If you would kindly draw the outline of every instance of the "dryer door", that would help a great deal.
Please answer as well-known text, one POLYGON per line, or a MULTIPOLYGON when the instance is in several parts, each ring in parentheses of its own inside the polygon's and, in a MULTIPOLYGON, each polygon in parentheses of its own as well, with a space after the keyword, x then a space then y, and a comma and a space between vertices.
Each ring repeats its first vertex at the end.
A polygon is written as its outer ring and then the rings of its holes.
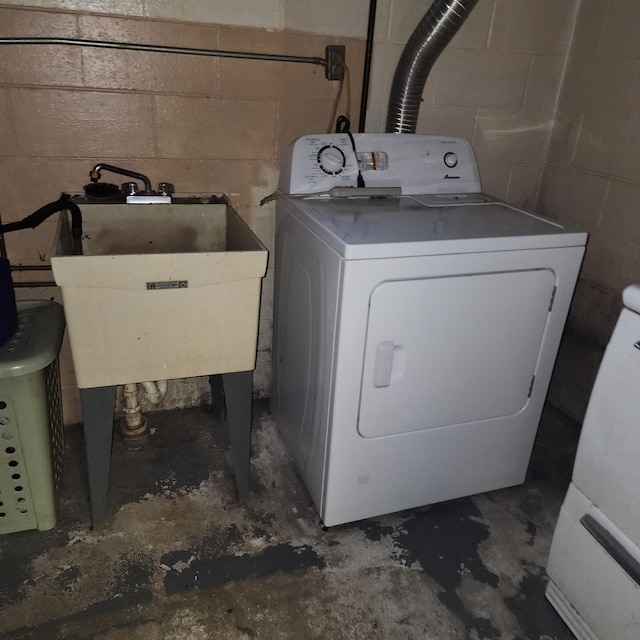
POLYGON ((509 416, 523 411, 529 399, 556 283, 555 273, 548 269, 528 270, 382 282, 371 293, 359 417, 359 433, 370 438, 509 416))

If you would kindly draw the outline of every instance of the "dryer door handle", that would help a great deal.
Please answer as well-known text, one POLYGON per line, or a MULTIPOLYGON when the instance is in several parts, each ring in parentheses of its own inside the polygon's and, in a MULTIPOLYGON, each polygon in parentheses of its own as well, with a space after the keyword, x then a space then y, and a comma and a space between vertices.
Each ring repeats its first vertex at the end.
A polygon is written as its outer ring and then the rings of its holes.
POLYGON ((378 344, 376 348, 376 353, 374 369, 374 387, 386 387, 390 386, 395 346, 393 341, 383 341, 378 344))

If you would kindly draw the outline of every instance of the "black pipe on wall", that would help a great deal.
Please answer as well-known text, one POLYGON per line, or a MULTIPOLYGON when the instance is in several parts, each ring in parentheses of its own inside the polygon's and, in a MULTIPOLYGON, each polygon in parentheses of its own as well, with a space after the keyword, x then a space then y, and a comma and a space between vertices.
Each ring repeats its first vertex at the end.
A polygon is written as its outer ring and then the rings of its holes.
POLYGON ((364 132, 366 121, 366 114, 368 103, 368 99, 370 79, 372 54, 376 18, 377 0, 370 0, 368 22, 365 55, 363 71, 363 79, 361 97, 358 132, 364 132))

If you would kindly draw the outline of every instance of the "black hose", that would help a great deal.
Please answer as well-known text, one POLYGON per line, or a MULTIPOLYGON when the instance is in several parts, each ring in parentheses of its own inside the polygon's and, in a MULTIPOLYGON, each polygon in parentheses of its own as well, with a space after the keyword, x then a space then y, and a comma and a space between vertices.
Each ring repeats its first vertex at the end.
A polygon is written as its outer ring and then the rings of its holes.
POLYGON ((63 193, 58 200, 47 204, 37 210, 22 220, 2 225, 0 225, 0 234, 31 228, 35 228, 55 213, 65 210, 70 211, 72 220, 71 231, 74 254, 82 254, 81 244, 82 230, 82 215, 80 209, 71 199, 71 195, 63 193))

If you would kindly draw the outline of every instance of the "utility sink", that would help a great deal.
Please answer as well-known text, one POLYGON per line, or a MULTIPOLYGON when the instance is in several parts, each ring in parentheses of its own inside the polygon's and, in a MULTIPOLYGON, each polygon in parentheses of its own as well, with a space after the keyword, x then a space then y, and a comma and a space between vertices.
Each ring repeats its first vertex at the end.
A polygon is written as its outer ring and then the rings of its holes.
POLYGON ((195 198, 176 199, 170 204, 93 203, 80 198, 75 200, 82 212, 82 255, 75 255, 71 238, 71 215, 62 211, 58 227, 57 250, 51 261, 55 281, 61 289, 77 383, 82 388, 251 370, 255 367, 261 280, 266 271, 268 251, 224 198, 199 199, 195 198))

